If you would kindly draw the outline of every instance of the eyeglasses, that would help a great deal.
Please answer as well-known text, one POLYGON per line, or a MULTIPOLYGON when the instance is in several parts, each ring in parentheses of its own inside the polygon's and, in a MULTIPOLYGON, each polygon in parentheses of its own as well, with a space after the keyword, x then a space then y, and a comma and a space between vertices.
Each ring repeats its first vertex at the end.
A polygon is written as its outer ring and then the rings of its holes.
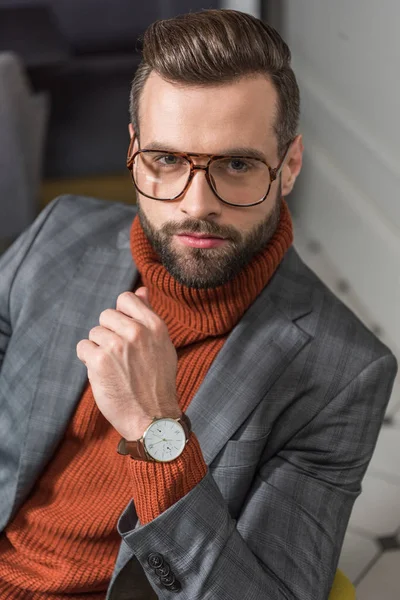
POLYGON ((171 152, 162 150, 138 150, 132 155, 135 136, 132 136, 128 150, 127 163, 134 185, 138 192, 147 197, 155 200, 166 201, 176 200, 188 189, 194 176, 196 169, 205 171, 206 180, 213 192, 223 203, 234 206, 247 207, 262 203, 268 196, 272 184, 280 174, 292 142, 290 142, 278 167, 272 168, 263 160, 246 156, 234 156, 171 152), (191 157, 201 158, 208 157, 207 165, 196 165, 191 157))

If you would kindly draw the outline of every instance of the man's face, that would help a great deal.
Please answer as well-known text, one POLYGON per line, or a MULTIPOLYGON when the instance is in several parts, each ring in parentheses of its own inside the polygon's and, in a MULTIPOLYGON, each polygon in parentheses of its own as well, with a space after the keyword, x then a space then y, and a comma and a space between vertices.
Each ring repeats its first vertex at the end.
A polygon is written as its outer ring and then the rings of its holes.
MULTIPOLYGON (((146 235, 160 257, 162 263, 174 278, 183 285, 196 288, 214 288, 227 282, 249 263, 254 256, 264 248, 275 232, 279 219, 282 193, 288 193, 301 166, 301 139, 296 138, 295 148, 283 171, 282 182, 278 179, 272 185, 267 199, 261 204, 250 207, 229 206, 221 202, 210 188, 202 170, 196 172, 188 190, 174 201, 156 201, 138 193, 139 217, 146 235)), ((255 149, 262 153, 267 163, 273 167, 278 165, 277 141, 273 129, 276 111, 277 95, 271 83, 261 75, 218 86, 197 87, 168 83, 153 72, 146 81, 140 102, 140 135, 141 149, 156 148, 188 153, 231 154, 230 150, 238 147, 255 149)), ((206 165, 207 158, 194 158, 196 164, 206 165)), ((136 140, 133 151, 138 149, 136 140)))

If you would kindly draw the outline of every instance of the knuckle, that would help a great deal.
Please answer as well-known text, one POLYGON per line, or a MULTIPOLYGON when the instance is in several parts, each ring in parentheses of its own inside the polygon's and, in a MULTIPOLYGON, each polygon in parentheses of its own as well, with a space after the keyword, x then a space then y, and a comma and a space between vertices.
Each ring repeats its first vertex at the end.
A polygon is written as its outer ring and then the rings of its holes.
POLYGON ((118 339, 113 339, 110 343, 110 349, 115 353, 122 353, 123 349, 123 344, 122 340, 118 339))
POLYGON ((105 352, 99 351, 93 359, 94 367, 97 371, 99 371, 103 370, 106 366, 108 358, 105 352))
POLYGON ((167 327, 165 323, 162 319, 155 315, 153 319, 152 320, 152 328, 155 334, 159 336, 164 336, 167 331, 167 327))
POLYGON ((125 301, 131 298, 131 292, 127 291, 125 291, 120 294, 119 295, 117 299, 117 303, 119 301, 125 301))
POLYGON ((76 349, 78 353, 82 351, 83 349, 84 344, 84 340, 81 340, 77 343, 76 348, 76 349))
POLYGON ((108 314, 109 314, 110 310, 111 309, 104 309, 100 314, 99 318, 99 322, 100 322, 105 319, 106 319, 108 314))
POLYGON ((94 336, 95 336, 96 333, 98 329, 98 326, 94 326, 96 327, 91 328, 89 332, 89 339, 94 336))
POLYGON ((139 325, 140 324, 133 324, 129 329, 126 334, 127 339, 129 343, 133 343, 137 342, 140 336, 141 329, 139 325))

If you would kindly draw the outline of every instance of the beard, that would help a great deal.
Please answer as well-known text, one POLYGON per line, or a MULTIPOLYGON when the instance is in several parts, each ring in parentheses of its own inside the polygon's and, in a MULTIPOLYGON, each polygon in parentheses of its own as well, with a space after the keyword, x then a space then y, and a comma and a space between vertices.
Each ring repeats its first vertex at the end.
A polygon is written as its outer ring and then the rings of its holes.
POLYGON ((210 289, 218 287, 227 283, 240 273, 256 255, 263 251, 273 236, 279 223, 282 203, 282 198, 279 192, 273 208, 269 215, 245 234, 232 226, 220 226, 212 221, 187 219, 181 222, 169 221, 158 230, 154 228, 144 213, 138 200, 139 209, 138 214, 141 226, 148 240, 159 257, 161 263, 173 278, 180 284, 190 288, 201 289, 210 289), (226 238, 227 242, 220 247, 204 249, 205 248, 175 247, 173 240, 173 236, 182 232, 207 234, 226 238))

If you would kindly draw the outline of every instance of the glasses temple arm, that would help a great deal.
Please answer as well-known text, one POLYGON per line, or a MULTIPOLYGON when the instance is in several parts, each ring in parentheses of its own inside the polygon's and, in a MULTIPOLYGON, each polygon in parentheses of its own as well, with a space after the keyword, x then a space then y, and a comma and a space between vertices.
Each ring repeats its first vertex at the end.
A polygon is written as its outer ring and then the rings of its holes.
POLYGON ((275 178, 279 176, 281 172, 286 160, 292 145, 293 141, 292 139, 289 143, 284 155, 280 163, 276 169, 275 174, 275 178))

